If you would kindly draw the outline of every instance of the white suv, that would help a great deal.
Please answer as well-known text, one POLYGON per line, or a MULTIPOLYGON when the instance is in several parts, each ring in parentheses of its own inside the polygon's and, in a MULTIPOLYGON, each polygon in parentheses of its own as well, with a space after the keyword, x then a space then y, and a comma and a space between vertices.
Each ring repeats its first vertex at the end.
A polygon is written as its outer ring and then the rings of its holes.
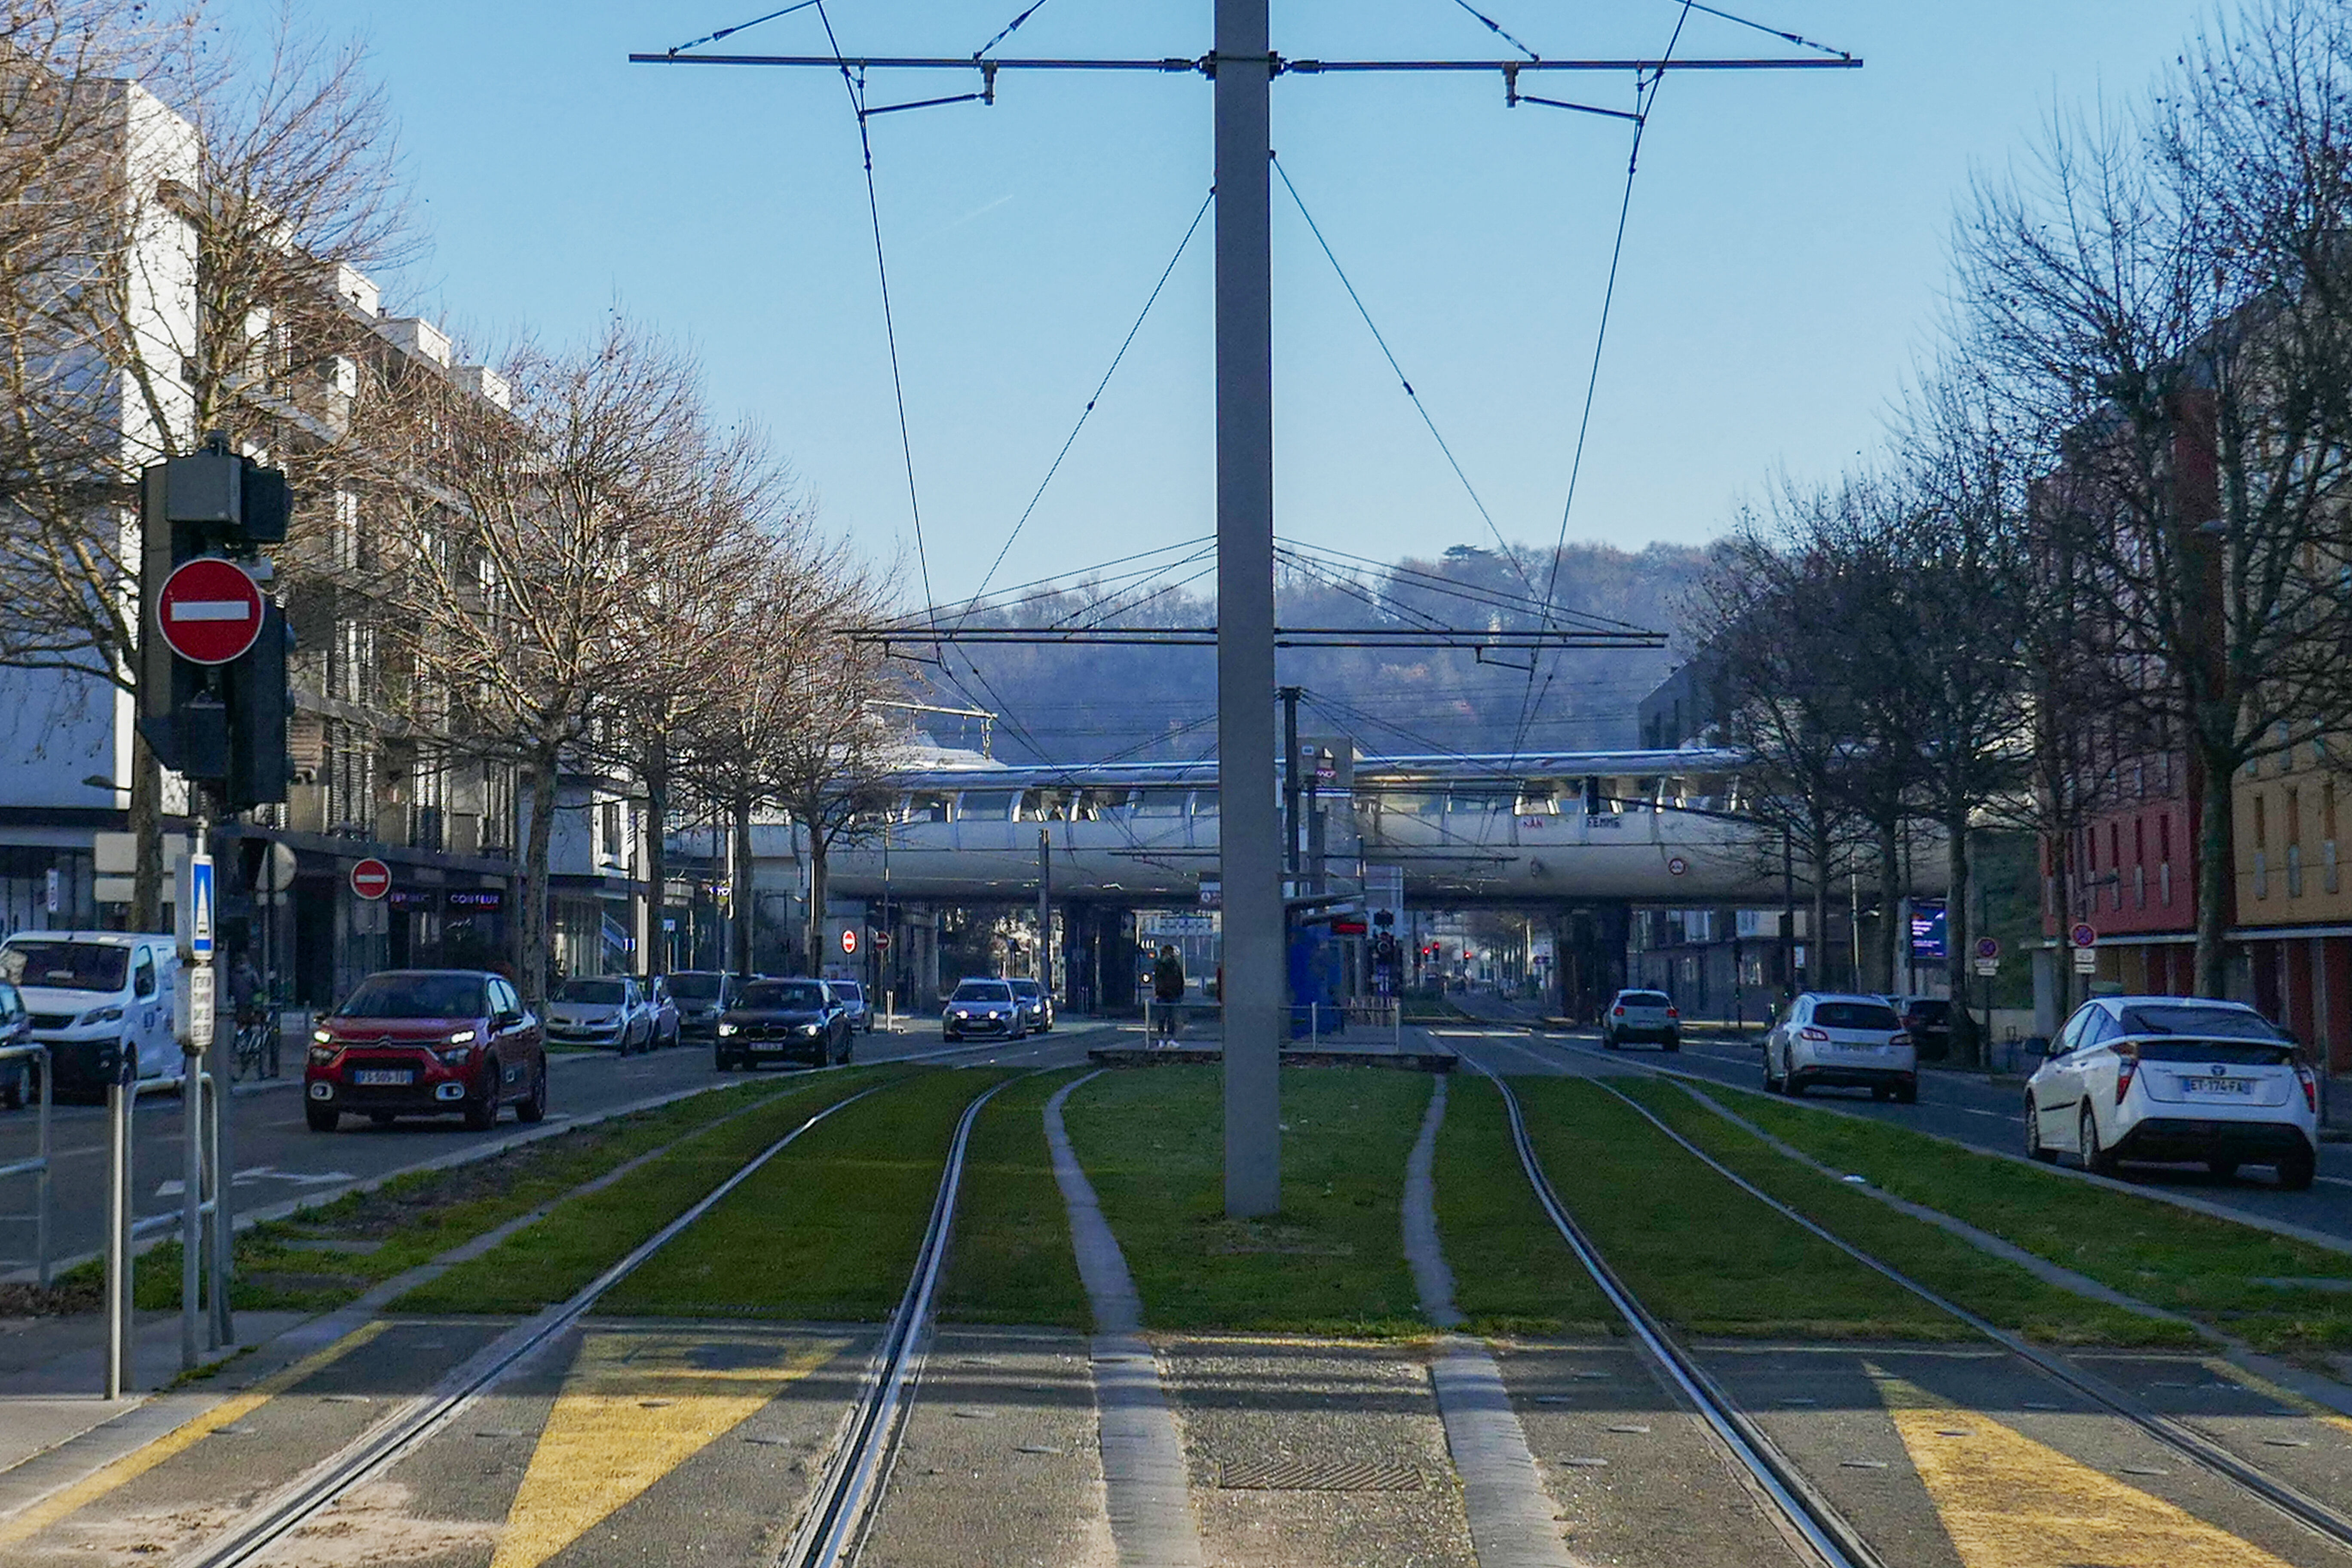
POLYGON ((2231 1176, 2242 1163, 2273 1164, 2282 1188, 2305 1191, 2315 1179, 2317 1134, 2317 1085, 2294 1042, 2250 1005, 2224 1001, 2162 996, 2108 996, 2092 999, 2072 1016, 2027 1085, 2023 1136, 2029 1154, 2046 1163, 2073 1152, 2091 1172, 2110 1173, 2118 1161, 2203 1162, 2216 1176, 2231 1176))
POLYGON ((1765 1042, 1764 1085, 1768 1091, 1800 1095, 1812 1086, 1868 1087, 1874 1099, 1892 1099, 1906 1104, 1916 1102, 1916 1051, 1894 1008, 1882 996, 1806 993, 1797 997, 1765 1042))

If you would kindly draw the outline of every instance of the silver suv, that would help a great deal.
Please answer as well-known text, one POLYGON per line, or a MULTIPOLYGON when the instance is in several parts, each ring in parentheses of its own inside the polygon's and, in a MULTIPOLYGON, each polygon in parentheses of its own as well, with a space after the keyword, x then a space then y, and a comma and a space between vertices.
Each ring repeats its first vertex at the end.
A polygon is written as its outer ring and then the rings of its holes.
POLYGON ((1904 1104, 1916 1101, 1916 1052, 1896 1013, 1883 996, 1808 993, 1799 995, 1766 1039, 1763 1075, 1766 1090, 1798 1095, 1815 1086, 1868 1088, 1874 1099, 1893 1099, 1904 1104))

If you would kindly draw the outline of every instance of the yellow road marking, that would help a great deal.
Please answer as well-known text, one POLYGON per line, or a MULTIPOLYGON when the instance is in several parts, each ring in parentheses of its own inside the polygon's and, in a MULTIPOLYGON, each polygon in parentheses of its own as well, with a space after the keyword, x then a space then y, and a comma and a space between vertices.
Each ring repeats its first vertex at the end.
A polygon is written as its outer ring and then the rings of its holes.
POLYGON ((712 1344, 786 1351, 774 1341, 704 1335, 593 1332, 587 1334, 546 1424, 491 1562, 491 1568, 536 1568, 721 1436, 756 1413, 789 1385, 839 1354, 846 1340, 805 1342, 768 1364, 714 1368, 694 1364, 698 1353, 712 1344))
POLYGON ((1981 1411, 1952 1405, 1900 1379, 1866 1365, 1965 1568, 2050 1568, 2053 1564, 2098 1563, 2104 1568, 2292 1568, 2284 1561, 2158 1499, 1992 1420, 1981 1411))
POLYGON ((216 1430, 250 1414, 283 1392, 375 1339, 390 1325, 382 1320, 368 1322, 333 1343, 258 1382, 245 1392, 228 1398, 139 1448, 110 1463, 78 1482, 43 1499, 0 1523, 0 1547, 17 1543, 150 1470, 216 1430))

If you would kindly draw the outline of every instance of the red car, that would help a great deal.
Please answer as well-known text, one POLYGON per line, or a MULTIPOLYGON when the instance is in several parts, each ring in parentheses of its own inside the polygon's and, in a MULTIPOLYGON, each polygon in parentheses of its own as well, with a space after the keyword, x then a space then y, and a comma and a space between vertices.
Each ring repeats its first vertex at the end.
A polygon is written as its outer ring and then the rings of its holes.
POLYGON ((542 1027, 509 981, 495 973, 454 969, 378 972, 363 980, 340 1007, 321 1017, 311 1037, 305 1073, 306 1119, 314 1131, 333 1131, 344 1113, 362 1114, 383 1125, 403 1115, 462 1114, 468 1128, 485 1131, 495 1124, 502 1105, 512 1104, 519 1121, 538 1122, 545 1116, 548 1101, 548 1070, 542 1027))

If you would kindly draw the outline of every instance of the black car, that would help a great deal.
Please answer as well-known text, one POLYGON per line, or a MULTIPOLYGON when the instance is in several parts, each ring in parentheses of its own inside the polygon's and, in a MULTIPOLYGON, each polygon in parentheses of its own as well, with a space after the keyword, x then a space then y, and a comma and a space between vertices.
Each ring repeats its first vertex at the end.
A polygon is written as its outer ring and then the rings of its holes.
POLYGON ((716 1026, 715 1063, 718 1070, 754 1067, 763 1059, 799 1060, 816 1067, 851 1060, 852 1044, 847 1011, 823 981, 802 979, 760 979, 744 985, 716 1026))
POLYGON ((1898 1009, 1904 1029, 1909 1034, 1920 1059, 1941 1060, 1949 1055, 1951 1036, 1951 1001, 1944 998, 1916 996, 1902 1000, 1898 1009))

